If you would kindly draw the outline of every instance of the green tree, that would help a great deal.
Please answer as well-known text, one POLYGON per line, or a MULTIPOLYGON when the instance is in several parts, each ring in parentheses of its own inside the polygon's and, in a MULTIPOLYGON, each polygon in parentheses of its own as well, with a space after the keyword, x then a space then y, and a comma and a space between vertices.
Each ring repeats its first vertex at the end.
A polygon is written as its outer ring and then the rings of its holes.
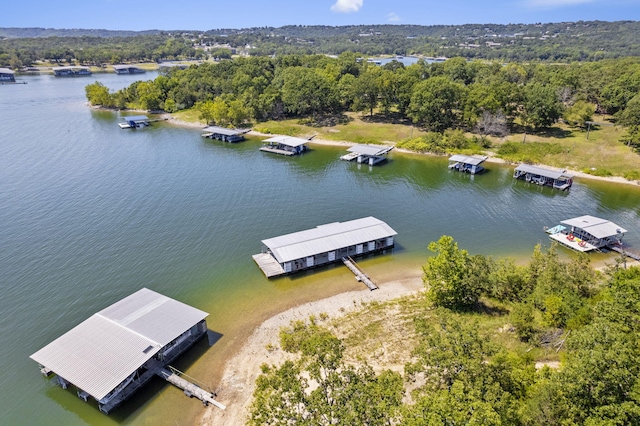
POLYGON ((549 127, 560 118, 562 111, 562 107, 555 90, 551 87, 546 86, 539 83, 534 83, 524 87, 524 97, 522 107, 519 116, 522 123, 526 130, 528 128, 536 129, 549 127))
POLYGON ((408 111, 408 115, 415 123, 423 126, 429 130, 441 132, 449 128, 455 127, 459 122, 462 110, 461 105, 464 99, 466 89, 462 84, 451 81, 448 77, 442 76, 436 76, 418 83, 414 87, 408 111))
POLYGON ((584 128, 586 127, 586 122, 592 120, 593 115, 595 112, 595 106, 590 103, 585 101, 579 100, 565 110, 563 114, 563 119, 570 125, 575 127, 584 128))
POLYGON ((459 249, 457 244, 452 237, 444 235, 436 242, 431 242, 427 248, 437 254, 429 258, 423 268, 423 280, 427 289, 426 296, 428 300, 436 306, 451 308, 463 308, 472 306, 477 303, 482 290, 469 270, 471 261, 467 251, 459 249))
POLYGON ((248 424, 256 425, 275 424, 328 425, 351 425, 355 424, 388 425, 394 421, 398 407, 402 404, 403 384, 400 374, 387 370, 377 375, 366 363, 361 368, 346 364, 343 359, 344 348, 342 342, 330 332, 312 322, 308 323, 297 321, 291 327, 281 330, 280 339, 283 350, 301 355, 296 361, 286 361, 281 367, 262 365, 262 374, 258 377, 248 424))
POLYGON ((100 106, 109 107, 115 106, 114 101, 112 96, 109 92, 108 88, 101 83, 96 81, 95 83, 87 85, 85 88, 85 91, 87 99, 92 105, 100 106))

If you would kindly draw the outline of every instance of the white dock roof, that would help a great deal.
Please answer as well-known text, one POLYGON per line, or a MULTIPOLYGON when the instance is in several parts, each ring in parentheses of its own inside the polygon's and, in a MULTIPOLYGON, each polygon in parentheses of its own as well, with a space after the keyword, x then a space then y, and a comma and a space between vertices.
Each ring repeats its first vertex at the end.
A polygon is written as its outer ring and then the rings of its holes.
POLYGON ((607 220, 588 215, 583 216, 567 220, 561 222, 562 224, 581 229, 599 239, 626 233, 627 231, 614 223, 607 220))
POLYGON ((462 155, 456 154, 457 155, 452 155, 449 159, 449 161, 454 162, 460 162, 465 164, 474 165, 478 165, 485 161, 487 157, 478 157, 462 155))
POLYGON ((262 141, 265 143, 276 143, 293 147, 297 147, 305 144, 309 142, 309 140, 295 137, 287 136, 276 136, 262 141))
POLYGON ((148 289, 144 288, 95 314, 29 357, 88 393, 97 400, 102 399, 123 381, 140 367, 163 347, 206 317, 207 313, 148 289))
POLYGON ((557 170, 542 168, 524 164, 522 164, 515 168, 516 170, 537 175, 548 177, 553 179, 566 178, 570 178, 574 176, 562 170, 557 170))
POLYGON ((268 239, 261 241, 265 246, 269 248, 276 259, 281 263, 335 250, 342 248, 397 235, 395 231, 384 222, 374 217, 367 217, 345 222, 338 222, 322 225, 315 228, 268 239))
POLYGON ((122 119, 128 122, 130 121, 139 122, 145 122, 149 120, 149 118, 145 115, 137 115, 133 116, 123 116, 122 119))
POLYGON ((243 132, 239 130, 226 128, 217 126, 209 126, 205 128, 204 127, 203 131, 208 132, 230 136, 242 134, 243 132))
POLYGON ((365 155, 376 156, 383 155, 387 153, 393 149, 393 146, 371 145, 359 144, 361 145, 356 145, 348 149, 347 151, 365 155))

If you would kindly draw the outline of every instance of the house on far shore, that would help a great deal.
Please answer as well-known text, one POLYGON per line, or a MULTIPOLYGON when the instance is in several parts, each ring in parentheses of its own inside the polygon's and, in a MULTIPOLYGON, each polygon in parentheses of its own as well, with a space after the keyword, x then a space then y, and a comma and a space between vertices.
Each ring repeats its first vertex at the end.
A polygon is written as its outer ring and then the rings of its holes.
POLYGON ((130 65, 112 65, 113 68, 116 74, 137 74, 144 73, 147 72, 143 69, 139 67, 130 65))
POLYGON ((264 145, 259 150, 282 155, 291 156, 303 153, 307 148, 306 144, 310 141, 305 139, 287 136, 276 136, 262 141, 264 145))
POLYGON ((340 157, 341 160, 350 161, 356 160, 358 164, 366 163, 372 166, 388 160, 386 155, 393 149, 393 146, 359 144, 351 147, 346 151, 350 152, 340 157))
POLYGON ((0 83, 9 82, 15 82, 15 73, 13 70, 6 68, 0 68, 0 83))
POLYGON ((555 189, 563 190, 567 190, 572 186, 573 180, 573 175, 564 170, 550 169, 542 168, 525 164, 521 164, 515 169, 513 177, 517 179, 525 180, 527 182, 533 183, 544 186, 549 186, 555 189))

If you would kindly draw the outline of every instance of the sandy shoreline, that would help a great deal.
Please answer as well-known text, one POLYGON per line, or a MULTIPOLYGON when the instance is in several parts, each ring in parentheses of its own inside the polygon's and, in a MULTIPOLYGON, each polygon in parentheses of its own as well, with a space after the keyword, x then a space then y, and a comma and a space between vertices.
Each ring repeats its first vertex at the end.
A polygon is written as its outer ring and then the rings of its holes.
MULTIPOLYGON (((575 177, 594 180, 605 181, 623 184, 640 185, 640 180, 631 181, 619 176, 596 176, 570 169, 566 169, 567 172, 573 174, 575 177)), ((308 143, 318 145, 341 146, 352 146, 358 143, 347 141, 336 141, 318 138, 314 138, 308 143)), ((168 122, 183 127, 203 129, 202 128, 207 127, 201 123, 188 122, 176 119, 168 115, 168 122)), ((508 162, 500 158, 488 156, 486 162, 490 163, 509 164, 508 162)), ((248 134, 253 136, 264 137, 272 137, 277 135, 261 133, 253 130, 249 130, 248 134)), ((413 151, 395 148, 399 152, 424 155, 437 155, 429 153, 417 153, 413 151)), ((539 164, 537 167, 552 169, 552 167, 539 164)))
POLYGON ((267 351, 267 344, 278 345, 278 334, 281 327, 289 325, 292 320, 306 320, 312 315, 318 316, 322 313, 326 313, 332 318, 337 318, 359 309, 365 304, 372 301, 386 301, 417 293, 423 289, 421 275, 408 278, 379 284, 379 289, 374 291, 365 290, 351 291, 316 301, 303 304, 280 313, 270 318, 257 327, 235 355, 225 362, 222 378, 216 388, 218 401, 226 405, 227 409, 223 411, 215 407, 207 407, 199 421, 199 425, 210 425, 223 424, 227 426, 241 425, 245 424, 255 385, 255 381, 260 373, 260 364, 281 364, 289 355, 280 350, 267 351))

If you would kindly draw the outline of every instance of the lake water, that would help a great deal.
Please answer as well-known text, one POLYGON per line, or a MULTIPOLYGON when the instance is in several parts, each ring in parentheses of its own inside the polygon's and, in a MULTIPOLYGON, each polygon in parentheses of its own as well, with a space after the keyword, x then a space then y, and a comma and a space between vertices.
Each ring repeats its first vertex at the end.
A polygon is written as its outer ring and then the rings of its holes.
MULTIPOLYGON (((394 153, 387 164, 376 168, 338 161, 345 148, 317 146, 303 156, 287 158, 258 151, 259 139, 231 145, 202 138, 200 130, 179 128, 163 122, 141 130, 120 130, 116 113, 91 110, 85 103, 84 86, 98 80, 113 90, 156 75, 150 72, 142 76, 95 75, 88 78, 22 77, 29 84, 0 86, 0 281, 0 337, 0 407, 4 424, 48 425, 53 424, 189 424, 202 410, 201 404, 159 380, 153 382, 110 417, 42 377, 30 355, 94 313, 144 286, 209 312, 208 326, 221 337, 211 346, 203 341, 175 365, 215 388, 223 359, 234 351, 256 323, 291 305, 348 290, 369 291, 343 267, 332 267, 286 278, 267 281, 250 257, 261 250, 260 240, 334 221, 344 221, 371 215, 385 221, 398 232, 394 253, 365 259, 360 264, 376 282, 413 274, 426 261, 428 243, 447 233, 472 253, 528 258, 537 243, 549 244, 542 227, 555 225, 561 220, 585 214, 606 218, 629 230, 625 240, 640 250, 640 187, 578 179, 568 194, 512 180, 512 167, 488 164, 489 172, 475 177, 448 171, 446 158, 394 153)), ((613 261, 614 256, 597 254, 594 259, 613 261)))

